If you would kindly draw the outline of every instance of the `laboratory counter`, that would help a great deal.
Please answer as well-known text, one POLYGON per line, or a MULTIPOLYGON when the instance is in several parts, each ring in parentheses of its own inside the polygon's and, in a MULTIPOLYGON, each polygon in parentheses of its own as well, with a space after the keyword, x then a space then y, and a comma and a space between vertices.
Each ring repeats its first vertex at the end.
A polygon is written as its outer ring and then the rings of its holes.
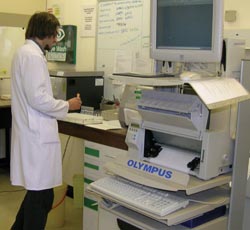
MULTIPOLYGON (((113 147, 125 150, 127 150, 127 146, 125 140, 127 129, 124 128, 115 130, 105 130, 97 129, 78 124, 62 121, 58 121, 59 132, 68 135, 94 142, 113 147)), ((10 147, 10 139, 11 117, 11 108, 9 100, 0 100, 0 106, 1 116, 0 129, 5 130, 5 136, 10 138, 5 138, 6 148, 6 159, 0 159, 0 163, 4 162, 5 163, 9 163, 10 147)))
MULTIPOLYGON (((110 130, 104 130, 92 128, 82 125, 66 122, 62 121, 58 121, 59 132, 65 134, 72 136, 81 138, 86 140, 91 141, 110 146, 121 149, 127 150, 127 146, 125 140, 127 130, 123 128, 124 129, 110 130)), ((11 111, 10 100, 0 100, 0 106, 1 116, 0 129, 5 129, 5 133, 8 138, 10 135, 11 121, 11 111)), ((10 144, 9 139, 6 137, 6 150, 8 156, 9 152, 10 144)))
POLYGON ((10 100, 0 100, 0 110, 1 118, 0 127, 1 131, 0 135, 4 133, 5 138, 0 137, 0 142, 3 141, 5 142, 6 149, 2 148, 3 152, 5 149, 5 153, 1 153, 0 161, 0 165, 9 165, 10 155, 10 137, 11 119, 11 113, 10 100))
POLYGON ((1 100, 0 98, 0 106, 1 116, 0 129, 6 128, 10 128, 11 126, 11 112, 10 101, 8 100, 1 100))
MULTIPOLYGON (((61 133, 81 138, 87 140, 110 146, 115 147, 122 149, 127 150, 127 146, 125 143, 125 138, 127 130, 125 128, 116 130, 105 130, 97 129, 89 127, 82 125, 61 121, 58 121, 59 131, 61 133)), ((1 116, 0 129, 6 129, 9 133, 9 130, 11 126, 11 111, 10 100, 0 100, 0 106, 1 116)))
POLYGON ((0 108, 10 108, 10 104, 11 104, 10 100, 4 100, 0 99, 0 108))

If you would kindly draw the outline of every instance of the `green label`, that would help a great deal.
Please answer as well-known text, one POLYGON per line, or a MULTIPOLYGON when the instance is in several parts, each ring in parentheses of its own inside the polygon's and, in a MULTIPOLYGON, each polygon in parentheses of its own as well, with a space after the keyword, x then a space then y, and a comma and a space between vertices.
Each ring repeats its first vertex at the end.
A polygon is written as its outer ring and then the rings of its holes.
POLYGON ((95 165, 85 162, 84 165, 85 167, 90 168, 95 170, 99 170, 99 166, 95 165))
POLYGON ((84 178, 84 183, 89 184, 93 182, 93 180, 86 178, 84 178))
POLYGON ((99 150, 94 149, 87 147, 85 147, 85 154, 95 157, 99 158, 100 157, 100 153, 99 150))

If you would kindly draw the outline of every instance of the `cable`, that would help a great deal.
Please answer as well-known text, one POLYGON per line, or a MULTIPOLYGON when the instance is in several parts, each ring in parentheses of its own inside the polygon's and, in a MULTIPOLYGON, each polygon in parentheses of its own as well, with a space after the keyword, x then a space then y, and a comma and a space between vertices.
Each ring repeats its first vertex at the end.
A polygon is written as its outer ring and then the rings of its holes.
POLYGON ((70 138, 72 137, 69 135, 65 146, 62 158, 62 162, 63 162, 65 157, 68 146, 70 138))
MULTIPOLYGON (((60 201, 59 199, 59 202, 53 205, 52 208, 53 209, 57 208, 59 205, 63 203, 66 197, 67 193, 68 187, 66 187, 65 191, 61 199, 60 201)), ((66 153, 70 139, 71 139, 71 136, 69 135, 66 142, 62 158, 62 162, 63 162, 66 155, 66 153)))
POLYGON ((62 202, 63 204, 64 199, 65 200, 67 192, 67 187, 61 199, 60 201, 59 199, 59 202, 52 206, 52 209, 54 209, 58 207, 62 202))

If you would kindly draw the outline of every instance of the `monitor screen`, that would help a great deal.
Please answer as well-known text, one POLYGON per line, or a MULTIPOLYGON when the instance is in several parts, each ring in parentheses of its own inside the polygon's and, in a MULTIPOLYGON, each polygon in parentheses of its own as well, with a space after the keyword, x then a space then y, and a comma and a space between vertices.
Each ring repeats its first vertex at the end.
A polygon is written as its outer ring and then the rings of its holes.
POLYGON ((151 58, 156 60, 188 62, 217 62, 221 60, 223 21, 223 1, 213 0, 152 0, 151 10, 151 58))

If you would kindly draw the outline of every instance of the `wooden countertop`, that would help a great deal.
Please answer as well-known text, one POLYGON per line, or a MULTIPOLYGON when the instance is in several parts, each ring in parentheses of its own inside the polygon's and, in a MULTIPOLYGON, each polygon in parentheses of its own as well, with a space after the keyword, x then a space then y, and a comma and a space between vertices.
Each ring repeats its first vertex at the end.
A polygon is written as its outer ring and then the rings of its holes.
POLYGON ((58 121, 59 131, 61 133, 73 136, 105 145, 117 148, 127 150, 128 148, 125 142, 125 140, 127 129, 111 130, 105 130, 97 129, 78 124, 62 121, 58 121))

